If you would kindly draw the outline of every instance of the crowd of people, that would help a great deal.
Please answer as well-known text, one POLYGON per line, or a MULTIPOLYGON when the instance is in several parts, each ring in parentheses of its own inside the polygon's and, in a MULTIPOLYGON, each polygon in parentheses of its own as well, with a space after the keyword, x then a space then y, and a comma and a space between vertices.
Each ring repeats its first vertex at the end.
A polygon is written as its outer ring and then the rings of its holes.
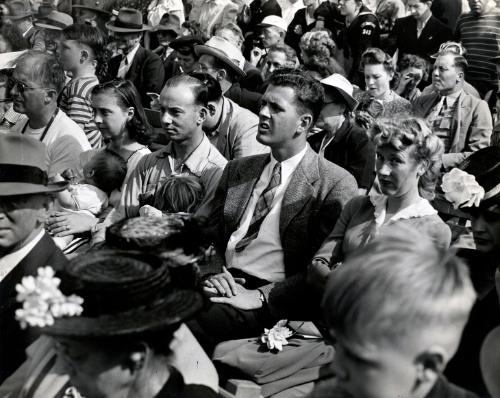
POLYGON ((8 0, 0 4, 0 398, 154 398, 179 397, 500 398, 500 3, 491 0, 8 0))

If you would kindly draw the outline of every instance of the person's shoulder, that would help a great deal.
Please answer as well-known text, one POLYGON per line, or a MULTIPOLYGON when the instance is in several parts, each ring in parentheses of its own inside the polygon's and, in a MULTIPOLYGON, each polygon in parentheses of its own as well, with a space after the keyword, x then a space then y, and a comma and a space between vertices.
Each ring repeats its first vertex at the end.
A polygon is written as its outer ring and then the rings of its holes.
POLYGON ((227 163, 227 160, 219 151, 213 144, 210 144, 210 148, 207 159, 208 163, 208 167, 211 168, 215 167, 218 168, 224 168, 227 163))
POLYGON ((349 184, 357 185, 357 184, 352 174, 342 167, 324 158, 313 152, 316 157, 317 157, 320 176, 320 180, 321 179, 328 181, 334 184, 343 181, 349 184))
POLYGON ((258 123, 259 117, 254 113, 248 109, 241 106, 235 102, 228 98, 227 99, 232 107, 233 111, 233 116, 232 121, 237 124, 245 123, 249 121, 253 122, 258 123))
POLYGON ((425 398, 479 398, 475 393, 471 392, 460 387, 450 382, 443 376, 441 376, 436 383, 433 388, 430 392, 425 398))

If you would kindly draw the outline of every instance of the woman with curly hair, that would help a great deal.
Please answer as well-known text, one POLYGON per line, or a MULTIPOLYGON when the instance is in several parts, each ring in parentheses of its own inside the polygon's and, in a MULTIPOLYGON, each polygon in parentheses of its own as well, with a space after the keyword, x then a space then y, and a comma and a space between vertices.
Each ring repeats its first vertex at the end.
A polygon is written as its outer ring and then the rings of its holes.
POLYGON ((336 45, 334 41, 327 30, 315 30, 314 31, 308 32, 303 35, 300 41, 300 49, 301 51, 300 56, 306 69, 309 64, 318 65, 316 64, 327 65, 333 70, 333 73, 338 73, 343 76, 347 76, 345 70, 335 58, 337 53, 336 49, 336 45))
POLYGON ((99 29, 88 24, 74 24, 69 26, 62 31, 61 52, 61 63, 65 71, 70 73, 72 78, 65 86, 59 99, 59 107, 83 129, 92 147, 99 148, 102 144, 102 137, 93 118, 93 111, 91 105, 91 91, 99 82, 98 77, 104 77, 106 73, 108 57, 104 38, 99 29))
POLYGON ((443 222, 429 202, 433 197, 441 165, 441 158, 444 150, 442 142, 421 119, 399 119, 395 118, 376 121, 369 132, 376 146, 376 168, 378 187, 371 190, 368 196, 355 197, 346 204, 335 227, 313 259, 310 271, 311 281, 321 282, 334 265, 345 260, 348 256, 386 230, 392 229, 395 225, 408 225, 418 230, 420 234, 427 235, 433 239, 438 246, 447 248, 451 240, 451 232, 448 226, 443 222))
POLYGON ((361 119, 368 119, 361 124, 366 124, 368 128, 373 120, 380 117, 391 117, 396 114, 409 114, 411 110, 411 106, 409 101, 401 97, 391 89, 396 83, 398 76, 391 56, 378 48, 369 48, 363 54, 361 58, 361 67, 363 68, 366 86, 366 91, 355 96, 359 103, 356 112, 356 117, 359 125, 361 119))

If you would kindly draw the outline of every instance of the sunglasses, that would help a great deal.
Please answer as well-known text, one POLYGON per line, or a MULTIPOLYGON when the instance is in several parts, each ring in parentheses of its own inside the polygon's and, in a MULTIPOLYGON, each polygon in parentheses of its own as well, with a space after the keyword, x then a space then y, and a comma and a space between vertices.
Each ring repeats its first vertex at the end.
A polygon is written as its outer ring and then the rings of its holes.
POLYGON ((9 77, 7 82, 9 90, 12 90, 14 87, 20 94, 24 94, 26 90, 38 90, 36 89, 49 91, 55 89, 40 87, 33 87, 29 86, 25 83, 12 77, 9 77))

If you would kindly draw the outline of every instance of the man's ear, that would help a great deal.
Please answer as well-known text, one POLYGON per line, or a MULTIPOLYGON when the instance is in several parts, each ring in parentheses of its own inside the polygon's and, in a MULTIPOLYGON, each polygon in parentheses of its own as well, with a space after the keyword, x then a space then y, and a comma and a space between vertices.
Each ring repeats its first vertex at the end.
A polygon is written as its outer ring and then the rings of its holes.
POLYGON ((216 79, 219 80, 217 81, 228 80, 227 73, 228 72, 224 69, 219 69, 217 72, 216 79))
POLYGON ((312 126, 313 124, 313 117, 310 113, 306 113, 302 115, 301 115, 298 122, 297 133, 303 133, 307 134, 307 133, 312 126))
POLYGON ((215 115, 216 111, 216 109, 214 105, 209 103, 207 108, 208 110, 208 114, 213 117, 215 115))
POLYGON ((434 345, 423 352, 416 358, 417 376, 417 385, 433 385, 445 369, 447 362, 447 352, 442 346, 434 345))
POLYGON ((206 107, 200 107, 199 113, 198 116, 197 125, 202 125, 206 119, 209 111, 206 107))
POLYGON ((90 58, 90 55, 88 51, 84 49, 80 51, 80 64, 82 64, 90 58))
POLYGON ((53 101, 57 102, 58 96, 58 94, 56 90, 55 89, 45 90, 45 97, 44 102, 47 104, 51 103, 53 101))

